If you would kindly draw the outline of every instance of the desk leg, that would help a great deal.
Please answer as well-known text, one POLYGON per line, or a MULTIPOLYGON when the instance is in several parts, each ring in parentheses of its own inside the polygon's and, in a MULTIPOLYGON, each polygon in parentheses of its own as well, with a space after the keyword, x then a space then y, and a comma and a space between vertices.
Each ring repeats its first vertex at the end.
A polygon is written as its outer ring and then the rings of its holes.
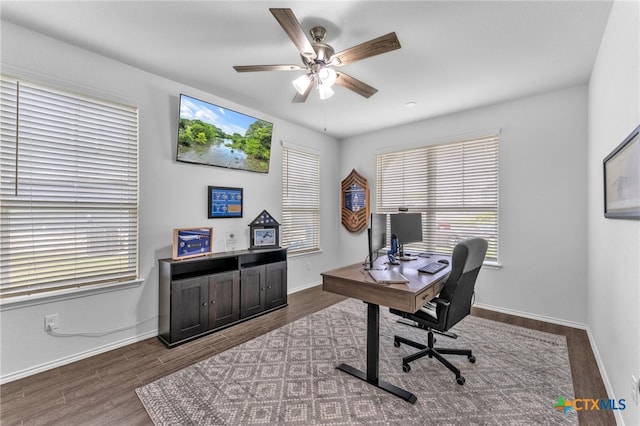
POLYGON ((418 400, 415 395, 407 391, 389 383, 379 379, 379 305, 370 303, 367 303, 368 307, 367 312, 367 369, 366 373, 362 371, 343 363, 336 368, 397 396, 413 404, 418 400))

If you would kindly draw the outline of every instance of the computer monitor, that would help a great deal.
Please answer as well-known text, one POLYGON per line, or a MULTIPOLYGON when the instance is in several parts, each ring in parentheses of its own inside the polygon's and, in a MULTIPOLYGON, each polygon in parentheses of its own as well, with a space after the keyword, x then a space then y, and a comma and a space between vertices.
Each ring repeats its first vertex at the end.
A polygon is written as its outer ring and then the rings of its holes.
POLYGON ((370 219, 370 224, 367 230, 368 238, 368 265, 369 269, 373 269, 373 263, 377 255, 378 251, 385 247, 386 243, 386 214, 373 214, 372 212, 370 219))
POLYGON ((421 213, 399 213, 390 215, 391 233, 397 235, 398 244, 400 247, 400 255, 403 256, 403 245, 410 243, 423 241, 422 232, 422 217, 421 213))

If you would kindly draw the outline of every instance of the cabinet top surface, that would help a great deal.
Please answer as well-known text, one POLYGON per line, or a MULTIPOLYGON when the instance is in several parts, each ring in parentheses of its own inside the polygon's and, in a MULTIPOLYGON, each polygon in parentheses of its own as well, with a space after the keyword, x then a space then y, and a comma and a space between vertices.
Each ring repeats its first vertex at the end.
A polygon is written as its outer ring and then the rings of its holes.
POLYGON ((226 258, 233 257, 240 257, 250 255, 254 255, 263 253, 267 253, 283 251, 286 252, 287 248, 273 248, 269 249, 255 249, 251 250, 247 249, 234 251, 222 252, 218 252, 210 254, 197 257, 188 258, 188 259, 177 260, 170 258, 159 259, 158 262, 176 263, 174 264, 180 263, 203 262, 203 261, 226 258))

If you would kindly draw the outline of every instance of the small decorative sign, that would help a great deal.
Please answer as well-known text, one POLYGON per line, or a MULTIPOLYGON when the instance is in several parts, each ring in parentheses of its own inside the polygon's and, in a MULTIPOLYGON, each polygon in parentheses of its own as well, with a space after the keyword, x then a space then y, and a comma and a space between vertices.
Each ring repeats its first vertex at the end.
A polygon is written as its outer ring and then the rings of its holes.
POLYGON ((181 260, 187 258, 211 254, 213 250, 213 228, 183 228, 181 229, 174 229, 173 236, 173 251, 172 258, 175 260, 181 260))
POLYGON ((249 225, 250 229, 250 245, 249 249, 266 248, 279 248, 279 228, 280 224, 264 209, 249 225))
POLYGON ((208 218, 241 218, 243 215, 243 188, 235 188, 208 186, 208 218))
POLYGON ((225 232, 225 251, 229 252, 230 251, 236 251, 238 242, 237 237, 237 232, 233 231, 229 232, 225 232))

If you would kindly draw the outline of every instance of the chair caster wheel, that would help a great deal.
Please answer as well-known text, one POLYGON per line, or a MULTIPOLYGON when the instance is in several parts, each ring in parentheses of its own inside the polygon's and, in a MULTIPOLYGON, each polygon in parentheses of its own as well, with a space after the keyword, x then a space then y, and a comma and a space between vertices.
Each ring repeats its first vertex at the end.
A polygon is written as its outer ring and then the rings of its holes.
POLYGON ((456 379, 457 383, 460 385, 464 385, 465 381, 465 378, 461 376, 457 378, 456 379))
POLYGON ((396 348, 401 346, 400 342, 398 341, 394 341, 394 345, 396 348))
POLYGON ((406 373, 410 372, 411 368, 409 364, 403 364, 402 368, 405 373, 406 373))
POLYGON ((469 358, 469 362, 471 363, 475 363, 476 361, 476 360, 475 356, 470 356, 469 358))

